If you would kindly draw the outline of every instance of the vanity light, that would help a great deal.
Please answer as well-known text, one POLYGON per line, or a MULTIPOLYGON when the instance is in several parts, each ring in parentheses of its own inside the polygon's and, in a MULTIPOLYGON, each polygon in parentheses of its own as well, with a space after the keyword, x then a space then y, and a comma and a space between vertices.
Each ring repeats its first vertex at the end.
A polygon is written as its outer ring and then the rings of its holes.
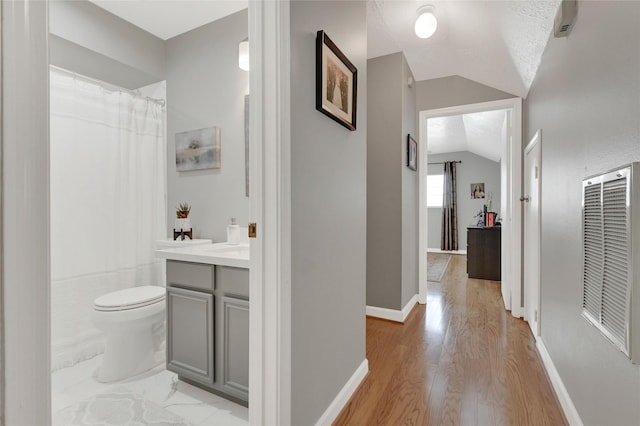
POLYGON ((239 43, 238 54, 238 64, 239 68, 245 71, 249 71, 249 42, 247 38, 239 43))
POLYGON ((414 29, 416 34, 419 38, 426 39, 432 36, 436 32, 437 26, 437 20, 434 14, 435 8, 430 5, 419 7, 418 12, 418 17, 415 23, 414 29))

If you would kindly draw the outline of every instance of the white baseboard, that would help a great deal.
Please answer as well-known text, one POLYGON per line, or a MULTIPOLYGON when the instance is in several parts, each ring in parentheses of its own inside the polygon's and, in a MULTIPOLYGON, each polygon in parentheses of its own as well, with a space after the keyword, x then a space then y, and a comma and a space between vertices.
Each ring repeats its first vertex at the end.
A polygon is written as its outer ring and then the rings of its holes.
POLYGON ((403 308, 402 310, 397 310, 385 308, 376 307, 372 306, 366 306, 366 315, 378 318, 385 319, 397 322, 404 323, 409 314, 414 307, 418 301, 418 296, 416 293, 403 308))
POLYGON ((419 288, 418 303, 423 305, 426 304, 427 300, 427 283, 426 281, 422 282, 422 280, 419 284, 419 288))
POLYGON ((444 253, 458 255, 465 255, 467 254, 467 250, 463 250, 447 251, 435 248, 429 248, 428 247, 427 252, 438 253, 444 253))
POLYGON ((511 314, 512 316, 516 318, 524 318, 524 308, 522 307, 514 307, 512 301, 511 314))
POLYGON ((583 423, 557 370, 543 342, 542 338, 537 338, 536 346, 540 355, 552 385, 560 403, 566 418, 570 426, 583 426, 583 423))
POLYGON ((366 357, 350 378, 331 403, 327 409, 316 423, 316 426, 329 426, 334 422, 353 394, 362 382, 368 373, 368 361, 366 357))
POLYGON ((418 297, 419 298, 418 294, 415 294, 408 302, 402 310, 401 312, 402 314, 402 321, 404 324, 404 322, 418 301, 418 297))

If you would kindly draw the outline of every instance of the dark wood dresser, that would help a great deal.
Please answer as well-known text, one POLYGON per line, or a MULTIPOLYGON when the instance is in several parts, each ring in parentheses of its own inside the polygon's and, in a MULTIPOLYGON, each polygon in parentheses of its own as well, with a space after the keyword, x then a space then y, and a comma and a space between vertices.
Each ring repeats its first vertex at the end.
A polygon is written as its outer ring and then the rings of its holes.
POLYGON ((467 227, 467 270, 469 278, 492 280, 497 281, 501 281, 501 227, 467 227))

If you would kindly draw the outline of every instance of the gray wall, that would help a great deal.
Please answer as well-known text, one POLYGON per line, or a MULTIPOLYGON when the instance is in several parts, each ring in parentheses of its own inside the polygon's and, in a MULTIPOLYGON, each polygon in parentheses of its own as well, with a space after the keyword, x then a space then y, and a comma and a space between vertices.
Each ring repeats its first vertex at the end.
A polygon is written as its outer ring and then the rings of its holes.
POLYGON ((640 366, 633 364, 581 317, 581 181, 586 177, 640 159, 640 80, 637 75, 640 68, 640 25, 640 2, 580 2, 575 26, 568 38, 551 39, 528 98, 528 127, 525 140, 529 140, 537 129, 542 129, 542 152, 541 319, 542 338, 578 412, 585 425, 631 425, 640 422, 640 366))
POLYGON ((402 52, 367 60, 368 75, 367 162, 367 284, 366 300, 367 305, 392 309, 401 309, 401 299, 402 249, 402 177, 404 173, 401 162, 406 154, 402 154, 404 145, 402 137, 403 129, 401 76, 403 71, 402 52))
POLYGON ((412 74, 404 55, 400 52, 367 60, 367 67, 369 74, 368 86, 367 169, 367 306, 400 310, 418 291, 418 199, 418 173, 407 168, 407 134, 411 134, 417 139, 416 133, 415 84, 408 88, 407 81, 412 74))
POLYGON ((514 98, 516 96, 493 88, 459 76, 451 76, 447 77, 416 82, 417 98, 416 108, 418 112, 426 110, 498 100, 514 98))
POLYGON ((212 238, 216 242, 226 241, 226 226, 229 218, 235 217, 242 226, 247 224, 249 217, 249 198, 245 196, 244 113, 244 96, 249 93, 249 73, 238 68, 238 45, 248 34, 248 10, 244 10, 171 39, 166 42, 167 67, 166 71, 168 116, 167 137, 168 233, 173 227, 176 207, 181 201, 192 204, 191 221, 196 237, 212 238), (175 133, 202 128, 216 126, 221 127, 221 169, 186 172, 177 172, 175 162, 175 133))
POLYGON ((326 2, 322 1, 293 1, 291 5, 291 150, 292 288, 292 354, 292 425, 310 425, 316 422, 365 358, 366 208, 367 69, 366 62, 366 3, 359 1, 326 2), (357 131, 350 131, 315 110, 315 42, 317 29, 323 29, 358 69, 357 131))
POLYGON ((49 3, 50 57, 50 64, 67 69, 123 87, 133 89, 164 79, 165 61, 165 46, 164 41, 85 0, 53 1, 49 3))
POLYGON ((408 155, 407 148, 407 135, 411 134, 414 139, 418 140, 416 125, 416 87, 415 82, 410 88, 407 83, 409 79, 415 80, 404 55, 402 55, 402 76, 400 84, 402 95, 402 129, 400 137, 401 143, 399 144, 401 155, 401 161, 399 166, 402 171, 402 280, 401 308, 405 306, 413 296, 417 295, 419 291, 418 284, 418 231, 419 227, 418 210, 418 191, 419 173, 406 167, 408 155))
MULTIPOLYGON (((467 250, 467 234, 466 227, 477 224, 476 213, 487 203, 489 194, 492 193, 492 211, 500 212, 500 198, 501 194, 500 181, 501 174, 500 163, 482 157, 468 151, 429 155, 428 162, 463 161, 457 165, 458 222, 459 234, 459 250, 467 250), (470 184, 484 181, 486 199, 471 199, 470 184)), ((441 243, 442 208, 428 208, 427 230, 428 248, 440 249, 441 243)), ((444 165, 428 165, 428 174, 443 174, 444 165)))

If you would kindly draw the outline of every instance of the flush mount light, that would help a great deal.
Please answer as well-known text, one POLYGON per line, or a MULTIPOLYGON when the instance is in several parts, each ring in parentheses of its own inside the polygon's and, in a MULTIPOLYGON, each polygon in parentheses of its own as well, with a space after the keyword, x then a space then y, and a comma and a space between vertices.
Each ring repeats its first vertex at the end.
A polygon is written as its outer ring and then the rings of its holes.
POLYGON ((247 38, 239 43, 238 54, 238 64, 239 68, 245 71, 249 71, 249 42, 247 38))
POLYGON ((417 11, 418 17, 415 23, 414 29, 416 34, 419 38, 426 39, 432 36, 435 32, 437 28, 437 20, 434 14, 435 8, 430 5, 420 7, 417 11))

